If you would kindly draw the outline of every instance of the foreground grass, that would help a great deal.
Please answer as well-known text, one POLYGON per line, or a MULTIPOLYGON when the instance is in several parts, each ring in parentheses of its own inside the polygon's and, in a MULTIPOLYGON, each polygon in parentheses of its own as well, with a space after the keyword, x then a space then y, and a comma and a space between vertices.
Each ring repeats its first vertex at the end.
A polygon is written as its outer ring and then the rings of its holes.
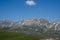
POLYGON ((0 40, 40 40, 40 38, 36 36, 26 34, 13 32, 5 31, 0 30, 0 40))

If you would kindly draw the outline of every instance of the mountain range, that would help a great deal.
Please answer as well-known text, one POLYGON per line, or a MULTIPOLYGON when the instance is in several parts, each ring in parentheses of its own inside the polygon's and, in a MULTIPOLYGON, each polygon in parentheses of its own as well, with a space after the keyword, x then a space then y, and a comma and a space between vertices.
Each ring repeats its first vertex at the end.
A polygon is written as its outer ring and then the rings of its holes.
POLYGON ((28 34, 37 35, 50 37, 53 37, 58 38, 56 37, 60 38, 60 21, 52 22, 49 21, 45 19, 26 19, 28 20, 17 21, 19 22, 14 22, 7 20, 0 20, 0 30, 6 30, 14 32, 19 32, 28 34))

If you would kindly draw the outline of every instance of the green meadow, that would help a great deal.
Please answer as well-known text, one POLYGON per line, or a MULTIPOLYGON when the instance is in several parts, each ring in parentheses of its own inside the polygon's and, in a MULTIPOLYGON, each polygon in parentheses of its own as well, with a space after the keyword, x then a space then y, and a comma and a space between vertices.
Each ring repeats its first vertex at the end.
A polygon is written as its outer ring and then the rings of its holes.
POLYGON ((32 35, 20 33, 14 32, 4 31, 0 30, 0 40, 40 40, 40 37, 32 35))

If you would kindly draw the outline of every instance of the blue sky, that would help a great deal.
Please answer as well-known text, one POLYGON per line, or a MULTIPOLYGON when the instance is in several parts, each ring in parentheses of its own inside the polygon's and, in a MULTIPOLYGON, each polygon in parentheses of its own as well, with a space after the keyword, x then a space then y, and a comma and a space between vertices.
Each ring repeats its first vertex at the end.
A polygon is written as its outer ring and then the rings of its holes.
POLYGON ((8 20, 17 21, 25 19, 34 18, 38 18, 36 19, 42 18, 49 19, 47 20, 54 21, 60 19, 60 0, 32 0, 32 2, 28 0, 0 0, 0 20, 8 20), (26 2, 29 1, 28 3, 26 2), (30 6, 29 4, 30 2, 30 6))

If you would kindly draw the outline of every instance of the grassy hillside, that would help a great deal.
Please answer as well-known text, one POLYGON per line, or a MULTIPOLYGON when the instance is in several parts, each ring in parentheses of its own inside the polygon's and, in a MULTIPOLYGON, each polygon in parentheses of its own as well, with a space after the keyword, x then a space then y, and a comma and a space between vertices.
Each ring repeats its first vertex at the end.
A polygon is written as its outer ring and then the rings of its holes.
POLYGON ((40 40, 40 38, 36 36, 26 34, 13 32, 4 31, 0 30, 0 40, 40 40))

